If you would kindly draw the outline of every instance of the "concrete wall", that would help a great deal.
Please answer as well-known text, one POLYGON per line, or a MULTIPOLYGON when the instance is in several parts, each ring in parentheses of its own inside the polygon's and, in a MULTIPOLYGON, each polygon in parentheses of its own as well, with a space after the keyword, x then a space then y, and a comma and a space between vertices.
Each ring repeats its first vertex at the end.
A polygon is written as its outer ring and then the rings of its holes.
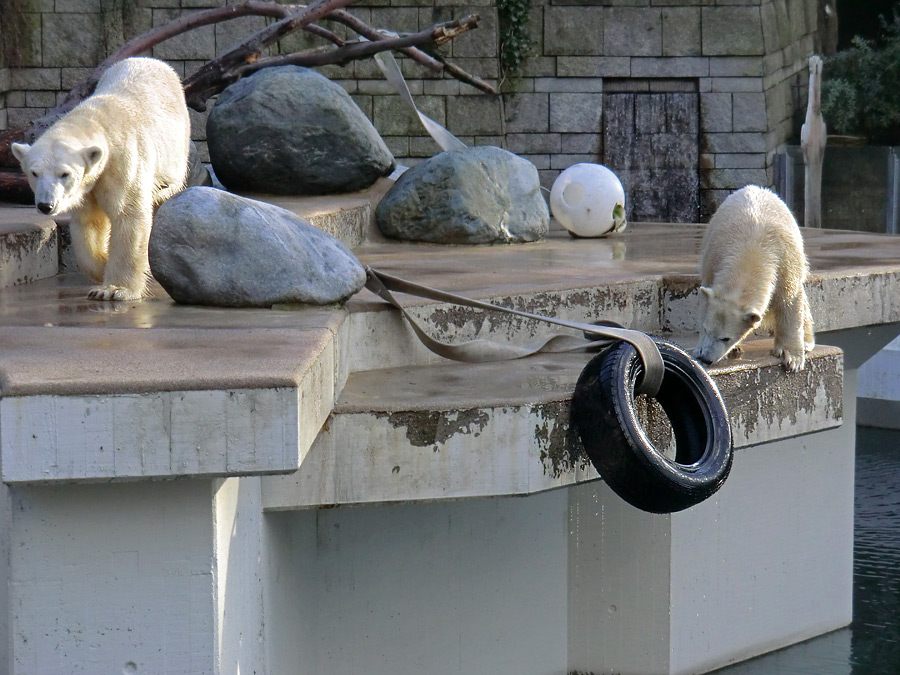
MULTIPOLYGON (((536 48, 517 78, 503 83, 504 97, 485 96, 470 87, 432 73, 404 59, 403 68, 419 108, 470 144, 498 144, 535 162, 547 186, 563 168, 580 161, 604 161, 603 100, 606 80, 634 81, 651 92, 657 80, 680 80, 700 94, 698 161, 701 217, 707 215, 731 190, 749 183, 773 184, 773 154, 792 136, 794 113, 802 104, 806 83, 805 66, 818 34, 817 0, 738 0, 713 7, 705 0, 668 0, 662 7, 654 0, 534 0, 529 27, 536 48)), ((8 0, 10 8, 2 28, 9 73, 5 101, 0 98, 0 127, 23 125, 55 104, 58 96, 83 78, 90 67, 125 40, 192 9, 224 4, 224 0, 8 0)), ((449 43, 441 52, 461 67, 495 84, 500 78, 498 17, 493 0, 388 0, 362 0, 351 11, 374 26, 412 32, 474 11, 482 15, 480 28, 449 43)), ((346 88, 375 124, 400 162, 412 163, 439 150, 414 120, 371 60, 321 70, 346 88)), ((156 47, 153 55, 168 60, 181 74, 190 74, 202 62, 231 45, 237 37, 263 25, 263 18, 249 18, 194 30, 189 37, 156 47)), ((204 153, 205 115, 194 115, 194 136, 204 153)), ((289 51, 313 43, 296 35, 279 47, 289 51)), ((6 80, 0 62, 0 97, 6 80)))

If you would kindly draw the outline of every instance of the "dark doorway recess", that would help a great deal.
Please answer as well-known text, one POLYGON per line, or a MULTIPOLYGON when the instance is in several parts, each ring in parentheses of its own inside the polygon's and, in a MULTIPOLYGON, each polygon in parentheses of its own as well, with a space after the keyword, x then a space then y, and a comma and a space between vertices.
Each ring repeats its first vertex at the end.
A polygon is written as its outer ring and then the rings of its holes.
POLYGON ((626 193, 626 214, 630 221, 683 222, 699 222, 699 98, 696 80, 677 80, 605 79, 604 87, 602 124, 603 144, 602 163, 619 175, 626 193))

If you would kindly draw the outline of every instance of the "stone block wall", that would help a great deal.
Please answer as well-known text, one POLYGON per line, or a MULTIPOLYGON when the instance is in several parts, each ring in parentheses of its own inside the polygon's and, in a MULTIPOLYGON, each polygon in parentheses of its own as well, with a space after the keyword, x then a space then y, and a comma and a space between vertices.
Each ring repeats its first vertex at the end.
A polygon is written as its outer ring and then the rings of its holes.
MULTIPOLYGON (((818 0, 534 0, 528 27, 535 49, 517 77, 503 82, 504 96, 490 97, 401 57, 402 68, 419 108, 469 144, 497 144, 534 162, 548 186, 562 169, 581 161, 602 161, 617 154, 603 144, 608 127, 604 119, 604 93, 637 87, 692 90, 698 92, 698 160, 700 217, 704 219, 729 192, 748 183, 773 184, 773 156, 793 136, 797 115, 805 101, 807 59, 813 52, 818 29, 818 0)), ((42 113, 108 53, 128 39, 189 10, 224 4, 224 0, 5 0, 10 9, 0 19, 4 48, 0 63, 0 128, 20 126, 42 113)), ((441 48, 441 53, 463 68, 496 85, 500 79, 499 45, 501 38, 497 10, 492 0, 362 0, 350 10, 371 25, 408 33, 474 12, 481 15, 480 27, 441 48)), ((439 151, 371 61, 319 69, 345 88, 373 122, 401 163, 414 163, 439 151)), ((184 76, 266 20, 249 18, 203 28, 154 49, 154 55, 170 63, 184 76)), ((205 114, 193 114, 194 136, 204 153, 205 114)), ((292 36, 278 47, 288 52, 314 43, 306 36, 292 36)))

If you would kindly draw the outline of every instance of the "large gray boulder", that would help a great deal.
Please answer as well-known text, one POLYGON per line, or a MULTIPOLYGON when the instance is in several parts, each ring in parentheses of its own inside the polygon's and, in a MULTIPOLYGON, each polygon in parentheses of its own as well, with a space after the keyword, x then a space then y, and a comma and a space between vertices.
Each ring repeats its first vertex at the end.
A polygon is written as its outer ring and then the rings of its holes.
POLYGON ((213 186, 212 178, 207 168, 200 159, 199 152, 197 147, 194 141, 190 141, 189 146, 188 171, 185 183, 185 187, 202 186, 213 186))
POLYGON ((153 275, 175 301, 180 303, 234 307, 269 307, 277 303, 302 303, 325 305, 342 301, 362 288, 365 281, 365 271, 353 254, 338 240, 285 209, 208 187, 192 187, 167 200, 156 213, 149 246, 150 267, 153 275))
POLYGON ((382 233, 389 238, 447 244, 518 243, 540 240, 548 233, 550 217, 548 207, 541 194, 537 170, 531 162, 497 147, 481 146, 464 150, 443 152, 406 171, 384 197, 376 210, 376 222, 382 233))
POLYGON ((380 177, 390 174, 395 166, 394 158, 372 124, 343 88, 315 72, 296 65, 264 69, 229 86, 220 96, 208 119, 207 136, 211 163, 217 178, 232 191, 300 195, 323 194, 357 191, 369 187, 380 177))

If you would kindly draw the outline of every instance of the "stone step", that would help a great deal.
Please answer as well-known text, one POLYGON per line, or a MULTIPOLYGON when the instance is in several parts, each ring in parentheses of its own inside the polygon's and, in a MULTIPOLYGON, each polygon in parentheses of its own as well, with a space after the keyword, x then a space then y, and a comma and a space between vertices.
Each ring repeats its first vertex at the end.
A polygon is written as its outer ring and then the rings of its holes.
MULTIPOLYGON (((540 355, 517 361, 475 364, 443 363, 434 365, 397 367, 351 374, 326 424, 295 474, 264 477, 264 504, 269 509, 294 509, 329 505, 411 501, 528 494, 599 478, 569 424, 570 400, 580 372, 592 356, 584 354, 540 355)), ((786 373, 769 353, 771 339, 749 342, 742 358, 710 369, 729 410, 735 449, 743 449, 753 445, 839 426, 843 415, 842 393, 843 359, 839 348, 817 346, 801 373, 786 373)))
POLYGON ((33 207, 21 206, 6 206, 0 210, 0 288, 36 281, 57 275, 59 268, 59 257, 56 225, 52 219, 37 212, 33 207))
POLYGON ((339 239, 352 250, 369 238, 375 237, 374 210, 383 195, 393 185, 393 181, 387 178, 381 178, 371 188, 350 194, 299 197, 291 196, 247 194, 243 196, 273 204, 297 214, 315 226, 339 239))

